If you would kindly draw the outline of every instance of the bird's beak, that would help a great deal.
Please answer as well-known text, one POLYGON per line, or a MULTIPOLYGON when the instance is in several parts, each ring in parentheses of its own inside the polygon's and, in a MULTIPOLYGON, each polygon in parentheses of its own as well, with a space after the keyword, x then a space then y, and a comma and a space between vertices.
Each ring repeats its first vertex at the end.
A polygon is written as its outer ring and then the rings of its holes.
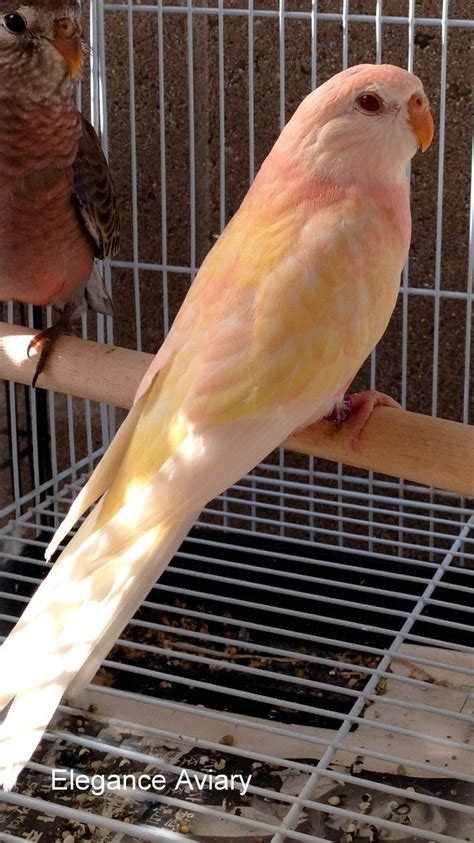
POLYGON ((81 30, 79 24, 69 18, 62 18, 55 21, 54 28, 54 37, 52 41, 53 45, 64 58, 68 66, 70 74, 73 78, 78 77, 81 71, 83 58, 81 40, 81 30))
POLYGON ((410 99, 408 103, 408 122, 419 143, 420 147, 423 153, 428 149, 432 141, 434 133, 434 122, 430 111, 428 98, 423 94, 414 94, 410 99))

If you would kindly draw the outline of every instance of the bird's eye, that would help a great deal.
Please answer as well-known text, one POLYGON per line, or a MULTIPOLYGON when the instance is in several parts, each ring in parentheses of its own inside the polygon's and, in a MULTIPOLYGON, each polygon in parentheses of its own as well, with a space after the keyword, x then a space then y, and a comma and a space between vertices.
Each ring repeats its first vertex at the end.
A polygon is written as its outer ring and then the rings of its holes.
POLYGON ((380 97, 372 93, 367 93, 359 96, 356 100, 356 107, 361 111, 368 114, 374 114, 381 111, 383 106, 383 103, 380 97))
POLYGON ((26 31, 27 25, 25 18, 21 14, 17 13, 7 13, 3 18, 3 25, 10 33, 20 34, 26 31))

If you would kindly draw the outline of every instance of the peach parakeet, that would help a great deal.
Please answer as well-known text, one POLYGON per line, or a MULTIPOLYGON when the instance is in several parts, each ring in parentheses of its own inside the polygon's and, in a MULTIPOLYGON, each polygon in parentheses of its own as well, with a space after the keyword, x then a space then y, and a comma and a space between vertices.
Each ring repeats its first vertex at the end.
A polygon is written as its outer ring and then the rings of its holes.
MULTIPOLYGON (((32 753, 63 694, 73 695, 86 686, 116 639, 172 557, 205 504, 244 475, 295 430, 326 416, 342 399, 349 383, 383 334, 396 303, 401 271, 408 253, 411 225, 406 167, 418 148, 427 149, 433 136, 433 122, 420 79, 394 65, 360 65, 337 74, 304 100, 269 153, 241 206, 203 262, 168 336, 140 384, 133 408, 50 544, 48 559, 80 517, 94 502, 98 501, 54 565, 0 650, 0 709, 11 704, 0 731, 0 780, 9 789, 32 753)), ((364 394, 355 400, 363 422, 380 397, 364 394)))

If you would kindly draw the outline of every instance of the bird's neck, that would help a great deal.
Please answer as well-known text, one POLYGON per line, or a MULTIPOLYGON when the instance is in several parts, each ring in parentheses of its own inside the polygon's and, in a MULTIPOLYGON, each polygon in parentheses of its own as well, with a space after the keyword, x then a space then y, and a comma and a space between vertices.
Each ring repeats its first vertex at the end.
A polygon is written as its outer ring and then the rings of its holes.
POLYGON ((278 149, 274 148, 263 164, 257 176, 255 187, 270 197, 269 201, 278 200, 280 206, 288 207, 306 206, 310 214, 314 208, 320 209, 335 205, 358 207, 363 211, 369 205, 373 205, 375 213, 383 216, 397 232, 404 251, 408 251, 411 229, 408 181, 404 172, 401 178, 372 179, 368 168, 356 170, 351 178, 341 178, 336 170, 317 168, 310 166, 299 158, 280 157, 278 149))
POLYGON ((22 48, 18 45, 10 50, 0 50, 0 90, 2 98, 15 99, 20 99, 24 105, 40 105, 57 104, 73 98, 75 89, 75 82, 69 73, 64 71, 64 61, 56 49, 43 50, 32 48, 26 64, 22 48))

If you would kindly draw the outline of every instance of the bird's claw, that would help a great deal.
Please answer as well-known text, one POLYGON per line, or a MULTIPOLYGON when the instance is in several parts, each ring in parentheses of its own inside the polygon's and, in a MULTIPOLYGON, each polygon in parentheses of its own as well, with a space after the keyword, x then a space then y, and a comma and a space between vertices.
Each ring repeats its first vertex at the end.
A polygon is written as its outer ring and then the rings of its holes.
POLYGON ((48 328, 35 336, 30 342, 27 349, 27 355, 30 360, 33 353, 34 354, 40 354, 36 366, 32 381, 32 386, 35 387, 39 376, 43 370, 47 359, 51 351, 54 340, 54 336, 51 336, 51 329, 48 328))
POLYGON ((64 307, 56 323, 41 331, 33 337, 28 346, 27 351, 28 358, 30 358, 32 352, 39 353, 39 358, 37 362, 34 375, 32 381, 32 386, 35 387, 39 376, 44 369, 46 362, 50 355, 52 349, 59 336, 68 332, 71 326, 71 321, 74 317, 76 312, 75 302, 68 302, 64 307))
POLYGON ((332 411, 326 418, 334 423, 336 430, 339 430, 341 425, 349 416, 353 410, 353 403, 351 395, 345 395, 344 398, 336 403, 332 411))
POLYGON ((32 353, 39 354, 32 381, 32 387, 35 387, 39 376, 42 372, 49 357, 55 342, 60 335, 65 332, 65 327, 60 320, 55 324, 41 331, 32 338, 27 348, 27 355, 30 360, 32 353))
POLYGON ((400 404, 389 396, 375 390, 371 390, 349 395, 345 395, 341 401, 337 402, 331 414, 326 417, 327 419, 334 422, 337 431, 346 419, 350 418, 349 441, 350 447, 354 450, 356 450, 363 430, 372 413, 376 406, 386 406, 400 409, 400 404))

